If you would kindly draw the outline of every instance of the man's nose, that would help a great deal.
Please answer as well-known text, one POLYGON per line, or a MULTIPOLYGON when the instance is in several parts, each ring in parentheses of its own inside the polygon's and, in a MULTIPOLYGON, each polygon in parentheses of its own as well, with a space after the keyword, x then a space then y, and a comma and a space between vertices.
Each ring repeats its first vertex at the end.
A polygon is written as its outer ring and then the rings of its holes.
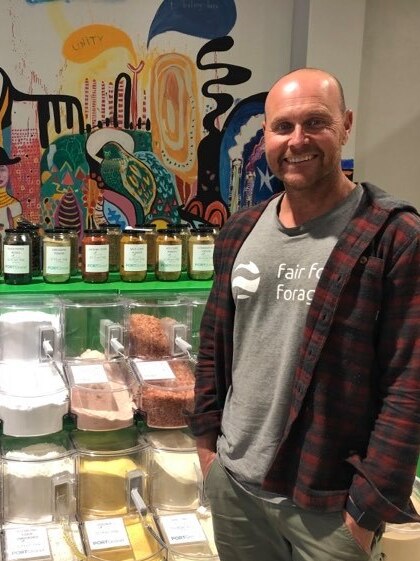
POLYGON ((302 126, 300 125, 296 125, 293 130, 293 131, 290 136, 289 141, 289 145, 297 147, 304 144, 305 142, 306 137, 302 126))

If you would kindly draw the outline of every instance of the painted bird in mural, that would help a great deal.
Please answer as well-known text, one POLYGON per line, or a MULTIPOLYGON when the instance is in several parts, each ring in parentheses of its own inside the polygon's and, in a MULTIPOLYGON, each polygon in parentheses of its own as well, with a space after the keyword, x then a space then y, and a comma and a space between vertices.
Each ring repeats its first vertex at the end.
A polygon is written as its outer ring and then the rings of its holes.
POLYGON ((102 158, 102 162, 100 168, 101 175, 108 188, 121 194, 128 198, 137 207, 140 203, 145 217, 150 212, 157 193, 157 185, 153 174, 150 168, 143 162, 128 152, 119 144, 113 141, 109 141, 102 147, 98 156, 102 158))

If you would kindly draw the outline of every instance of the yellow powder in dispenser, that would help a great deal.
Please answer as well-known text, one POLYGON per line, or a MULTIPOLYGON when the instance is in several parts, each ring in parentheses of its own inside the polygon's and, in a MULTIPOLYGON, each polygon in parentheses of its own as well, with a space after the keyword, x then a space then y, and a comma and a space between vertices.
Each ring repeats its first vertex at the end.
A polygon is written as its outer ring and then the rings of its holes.
POLYGON ((94 516, 110 516, 127 514, 127 502, 126 481, 128 473, 140 467, 129 457, 120 457, 118 458, 95 459, 93 458, 81 458, 79 472, 79 503, 80 513, 83 518, 94 516))

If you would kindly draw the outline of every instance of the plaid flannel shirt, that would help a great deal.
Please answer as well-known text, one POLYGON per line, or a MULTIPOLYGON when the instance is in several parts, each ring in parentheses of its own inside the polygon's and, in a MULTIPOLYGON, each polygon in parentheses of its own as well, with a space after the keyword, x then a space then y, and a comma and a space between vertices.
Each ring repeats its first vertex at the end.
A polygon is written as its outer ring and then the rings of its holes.
MULTIPOLYGON (((368 183, 363 183, 364 195, 355 215, 341 236, 326 263, 309 310, 293 386, 288 422, 283 435, 279 435, 278 450, 263 483, 264 489, 289 497, 300 507, 327 512, 343 509, 349 494, 358 508, 381 521, 398 522, 420 520, 410 512, 409 503, 420 446, 420 220, 415 209, 368 183)), ((231 269, 238 251, 269 202, 234 213, 222 229, 215 248, 215 279, 202 320, 195 392, 195 409, 187 417, 192 431, 196 436, 215 430, 219 431, 226 393, 231 383, 233 332, 235 309, 231 291, 231 269)))

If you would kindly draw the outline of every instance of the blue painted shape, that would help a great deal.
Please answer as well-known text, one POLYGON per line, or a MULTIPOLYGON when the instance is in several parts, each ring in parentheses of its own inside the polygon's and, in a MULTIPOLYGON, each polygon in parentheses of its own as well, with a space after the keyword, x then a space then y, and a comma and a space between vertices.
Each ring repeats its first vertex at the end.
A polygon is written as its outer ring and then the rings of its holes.
POLYGON ((164 0, 157 11, 150 27, 147 43, 148 47, 152 38, 167 31, 177 31, 192 36, 207 39, 212 39, 227 35, 233 27, 236 21, 237 14, 234 0, 164 0))
POLYGON ((354 168, 354 159, 342 159, 341 162, 341 166, 342 170, 353 170, 354 168))
MULTIPOLYGON (((29 4, 39 4, 54 1, 60 1, 58 0, 27 0, 25 1, 29 4)), ((70 2, 70 0, 65 0, 66 2, 70 2)))

